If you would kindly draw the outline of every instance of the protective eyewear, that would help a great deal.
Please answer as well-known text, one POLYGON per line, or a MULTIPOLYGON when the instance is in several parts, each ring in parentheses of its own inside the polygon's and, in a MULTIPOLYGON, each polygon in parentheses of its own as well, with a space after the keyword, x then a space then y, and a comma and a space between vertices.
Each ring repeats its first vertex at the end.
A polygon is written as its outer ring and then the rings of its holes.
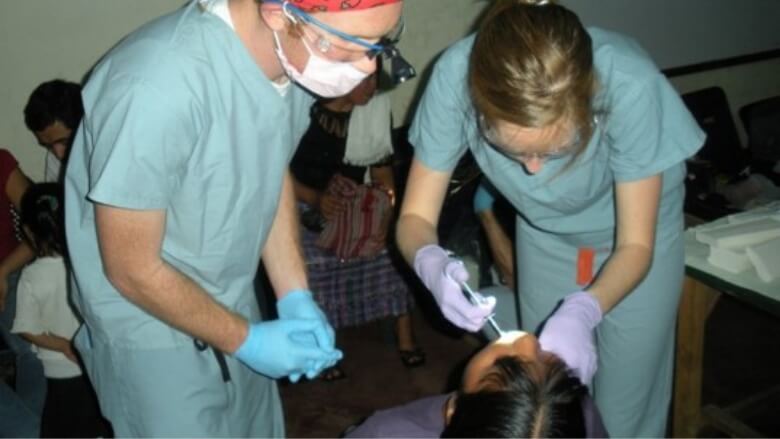
POLYGON ((582 143, 582 137, 579 131, 576 132, 569 142, 548 152, 518 152, 502 146, 494 129, 487 124, 484 117, 480 115, 479 120, 479 129, 484 139, 495 149, 508 158, 522 163, 537 159, 535 160, 545 161, 561 159, 571 155, 579 149, 582 143))
MULTIPOLYGON (((405 28, 402 18, 394 29, 375 43, 350 35, 321 22, 286 0, 266 0, 267 2, 281 4, 286 15, 291 18, 295 17, 307 24, 315 27, 344 41, 358 46, 366 50, 360 55, 372 59, 381 55, 390 61, 390 74, 395 84, 400 84, 416 76, 416 69, 402 57, 396 45, 400 40, 405 28)), ((315 42, 315 46, 321 53, 326 54, 339 47, 330 40, 319 34, 315 42)))

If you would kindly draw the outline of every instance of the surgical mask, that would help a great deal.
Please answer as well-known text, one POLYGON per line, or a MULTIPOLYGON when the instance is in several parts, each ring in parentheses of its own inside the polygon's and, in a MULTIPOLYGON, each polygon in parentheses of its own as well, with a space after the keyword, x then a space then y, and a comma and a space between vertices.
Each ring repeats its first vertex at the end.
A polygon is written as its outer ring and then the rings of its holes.
POLYGON ((350 63, 337 62, 328 60, 315 55, 304 39, 301 40, 309 55, 309 59, 303 71, 299 72, 288 60, 281 46, 278 35, 274 31, 275 51, 286 74, 294 81, 320 97, 327 98, 332 98, 345 95, 351 91, 370 74, 360 70, 350 63))

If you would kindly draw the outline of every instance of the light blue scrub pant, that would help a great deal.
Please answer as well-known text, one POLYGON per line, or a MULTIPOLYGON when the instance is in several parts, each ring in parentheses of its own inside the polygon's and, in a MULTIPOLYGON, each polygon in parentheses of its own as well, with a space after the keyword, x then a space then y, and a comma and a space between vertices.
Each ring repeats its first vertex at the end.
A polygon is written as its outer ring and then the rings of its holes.
POLYGON ((16 380, 15 384, 16 392, 4 382, 0 382, 0 437, 39 437, 40 420, 46 395, 46 380, 41 362, 31 348, 31 344, 19 336, 10 332, 16 314, 16 295, 19 276, 19 271, 8 276, 8 287, 4 311, 0 315, 0 333, 4 341, 15 357, 16 380))
POLYGON ((226 383, 223 379, 223 371, 211 348, 198 350, 192 340, 179 346, 156 349, 124 348, 91 342, 86 325, 82 325, 76 335, 76 343, 99 398, 102 413, 112 424, 116 437, 284 437, 284 424, 281 403, 275 382, 252 371, 229 355, 223 356, 231 378, 226 383))
MULTIPOLYGON (((678 230, 658 231, 662 237, 656 245, 651 269, 641 284, 606 315, 596 329, 597 347, 599 357, 598 368, 592 386, 594 399, 602 415, 606 427, 611 437, 664 437, 671 398, 676 319, 684 272, 684 246, 681 223, 678 230)), ((542 239, 522 232, 518 226, 518 259, 529 258, 539 262, 526 265, 520 264, 517 271, 520 311, 523 329, 536 332, 564 296, 577 290, 574 280, 576 247, 554 239, 542 239), (570 261, 557 256, 572 255, 570 261)), ((604 263, 610 251, 602 249, 597 254, 597 267, 604 263)))

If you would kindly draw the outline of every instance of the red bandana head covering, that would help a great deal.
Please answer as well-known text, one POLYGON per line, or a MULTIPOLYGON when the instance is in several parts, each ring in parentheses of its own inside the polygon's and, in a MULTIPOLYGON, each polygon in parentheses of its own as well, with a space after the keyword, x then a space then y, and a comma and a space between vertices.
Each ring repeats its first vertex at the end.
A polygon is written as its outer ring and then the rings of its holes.
POLYGON ((289 0, 290 4, 306 12, 334 12, 365 9, 399 2, 400 0, 289 0))

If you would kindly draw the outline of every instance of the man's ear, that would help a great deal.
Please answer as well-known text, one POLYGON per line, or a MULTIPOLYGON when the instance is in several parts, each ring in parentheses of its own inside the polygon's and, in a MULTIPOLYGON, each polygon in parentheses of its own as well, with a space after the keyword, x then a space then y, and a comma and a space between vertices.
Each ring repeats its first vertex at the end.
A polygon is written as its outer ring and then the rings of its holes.
POLYGON ((281 5, 277 3, 263 2, 259 6, 260 14, 263 20, 270 29, 277 32, 280 32, 284 30, 287 24, 287 20, 281 5))
POLYGON ((444 411, 445 425, 449 425, 451 418, 453 415, 456 408, 457 396, 454 392, 447 400, 445 404, 444 411))

